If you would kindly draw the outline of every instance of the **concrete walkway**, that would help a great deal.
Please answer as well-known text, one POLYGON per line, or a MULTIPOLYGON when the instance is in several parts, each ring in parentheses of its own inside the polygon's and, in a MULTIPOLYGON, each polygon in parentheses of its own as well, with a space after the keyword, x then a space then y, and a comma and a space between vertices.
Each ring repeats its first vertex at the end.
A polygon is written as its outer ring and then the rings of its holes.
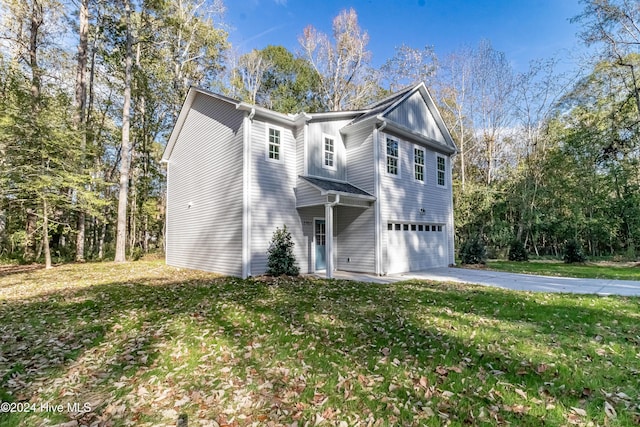
POLYGON ((340 279, 379 283, 390 283, 412 279, 455 282, 462 283, 477 284, 515 290, 542 292, 560 292, 584 294, 636 296, 640 296, 640 281, 635 281, 600 279, 588 279, 544 276, 458 268, 449 268, 445 267, 396 275, 392 275, 379 277, 374 275, 336 271, 333 277, 340 279))

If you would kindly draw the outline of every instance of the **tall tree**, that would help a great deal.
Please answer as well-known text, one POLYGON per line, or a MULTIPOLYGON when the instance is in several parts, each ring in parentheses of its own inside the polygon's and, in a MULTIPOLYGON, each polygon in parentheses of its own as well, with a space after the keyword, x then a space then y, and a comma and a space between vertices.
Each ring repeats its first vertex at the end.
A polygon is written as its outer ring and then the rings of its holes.
POLYGON ((484 152, 484 161, 485 181, 489 185, 494 181, 496 170, 500 167, 497 163, 503 160, 502 156, 507 153, 502 133, 509 127, 512 117, 510 113, 510 98, 513 92, 514 84, 514 72, 504 53, 495 50, 489 41, 480 42, 474 53, 472 65, 472 86, 474 94, 472 99, 473 103, 472 117, 484 152))
POLYGON ((334 111, 358 108, 368 103, 378 86, 378 76, 369 66, 371 54, 367 49, 369 38, 368 33, 360 28, 356 11, 351 9, 340 12, 333 20, 333 41, 324 33, 320 32, 312 26, 307 26, 298 40, 304 51, 307 58, 318 74, 320 81, 320 88, 327 110, 334 111))
MULTIPOLYGON (((84 169, 86 165, 85 160, 87 142, 86 127, 87 76, 88 50, 89 22, 89 0, 79 0, 79 39, 77 49, 77 66, 75 88, 75 103, 76 111, 74 117, 74 124, 77 130, 80 134, 81 148, 80 146, 82 156, 80 164, 81 169, 84 169)), ((85 226, 86 212, 82 204, 78 211, 77 227, 76 250, 76 261, 83 261, 85 254, 85 226)))
POLYGON ((231 88, 235 91, 230 95, 279 112, 292 113, 318 111, 324 108, 321 101, 318 74, 304 57, 297 57, 283 46, 270 45, 260 51, 254 50, 248 54, 242 55, 238 61, 238 66, 229 68, 229 79, 231 88), (257 61, 261 63, 256 69, 257 61), (254 82, 258 77, 260 81, 254 82))
POLYGON ((127 225, 127 216, 130 166, 131 158, 130 123, 131 107, 131 91, 132 75, 133 53, 133 30, 131 16, 131 0, 124 0, 125 49, 124 63, 124 84, 123 99, 122 122, 122 136, 120 153, 119 184, 117 218, 116 250, 114 262, 126 262, 127 225))
POLYGON ((439 98, 444 111, 451 117, 450 127, 458 147, 459 173, 462 191, 466 190, 468 152, 471 148, 471 141, 473 137, 473 123, 470 123, 471 116, 470 105, 471 93, 472 65, 470 60, 473 51, 469 48, 462 48, 457 52, 451 54, 444 61, 438 81, 439 98))

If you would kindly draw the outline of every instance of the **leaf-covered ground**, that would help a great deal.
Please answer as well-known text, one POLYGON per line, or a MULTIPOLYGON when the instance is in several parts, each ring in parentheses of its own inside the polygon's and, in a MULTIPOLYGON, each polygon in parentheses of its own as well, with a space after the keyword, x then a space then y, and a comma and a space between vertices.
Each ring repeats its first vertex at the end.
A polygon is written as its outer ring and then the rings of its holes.
POLYGON ((165 267, 160 260, 123 264, 85 264, 60 266, 50 270, 6 267, 0 270, 0 399, 23 412, 0 413, 0 425, 88 425, 174 425, 181 414, 188 416, 189 425, 312 425, 340 426, 363 425, 638 425, 640 421, 640 298, 526 293, 442 283, 412 281, 386 285, 305 278, 293 280, 283 278, 242 280, 165 267))

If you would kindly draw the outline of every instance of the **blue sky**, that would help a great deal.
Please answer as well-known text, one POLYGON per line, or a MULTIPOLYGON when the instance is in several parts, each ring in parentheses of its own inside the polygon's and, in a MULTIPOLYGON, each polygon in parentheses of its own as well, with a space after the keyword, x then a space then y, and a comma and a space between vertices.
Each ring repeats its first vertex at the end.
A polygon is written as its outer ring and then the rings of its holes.
POLYGON ((297 39, 305 26, 310 24, 322 31, 330 33, 332 19, 343 9, 353 7, 358 13, 360 25, 370 36, 369 49, 373 54, 373 65, 378 66, 394 55, 394 48, 404 43, 415 48, 433 45, 438 57, 443 57, 464 45, 475 46, 482 39, 490 39, 495 49, 505 53, 517 71, 524 71, 531 60, 558 57, 564 58, 563 69, 572 69, 578 59, 576 53, 585 51, 578 38, 579 25, 570 23, 570 19, 581 12, 582 7, 578 0, 404 0, 354 0, 350 1, 318 0, 313 1, 297 0, 227 0, 225 20, 230 27, 230 41, 242 53, 271 44, 282 45, 295 52, 299 47, 297 39))

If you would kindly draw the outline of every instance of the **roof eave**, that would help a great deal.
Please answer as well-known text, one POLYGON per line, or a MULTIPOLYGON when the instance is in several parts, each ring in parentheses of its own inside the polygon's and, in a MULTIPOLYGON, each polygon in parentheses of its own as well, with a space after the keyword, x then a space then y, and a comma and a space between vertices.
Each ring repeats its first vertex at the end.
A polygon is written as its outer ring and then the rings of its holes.
POLYGON ((236 107, 238 110, 250 112, 250 113, 254 112, 259 116, 271 119, 281 125, 296 126, 303 124, 305 121, 310 120, 309 114, 301 113, 295 115, 289 114, 285 114, 270 110, 266 108, 244 102, 239 102, 236 107))
POLYGON ((441 143, 436 140, 426 137, 421 134, 388 120, 383 120, 382 128, 386 129, 405 138, 417 141, 437 151, 450 155, 456 154, 457 152, 455 145, 452 147, 441 143))
POLYGON ((162 163, 168 163, 176 141, 179 134, 186 119, 186 117, 195 97, 198 92, 198 88, 191 87, 186 96, 175 124, 168 140, 164 151, 161 160, 162 163))

